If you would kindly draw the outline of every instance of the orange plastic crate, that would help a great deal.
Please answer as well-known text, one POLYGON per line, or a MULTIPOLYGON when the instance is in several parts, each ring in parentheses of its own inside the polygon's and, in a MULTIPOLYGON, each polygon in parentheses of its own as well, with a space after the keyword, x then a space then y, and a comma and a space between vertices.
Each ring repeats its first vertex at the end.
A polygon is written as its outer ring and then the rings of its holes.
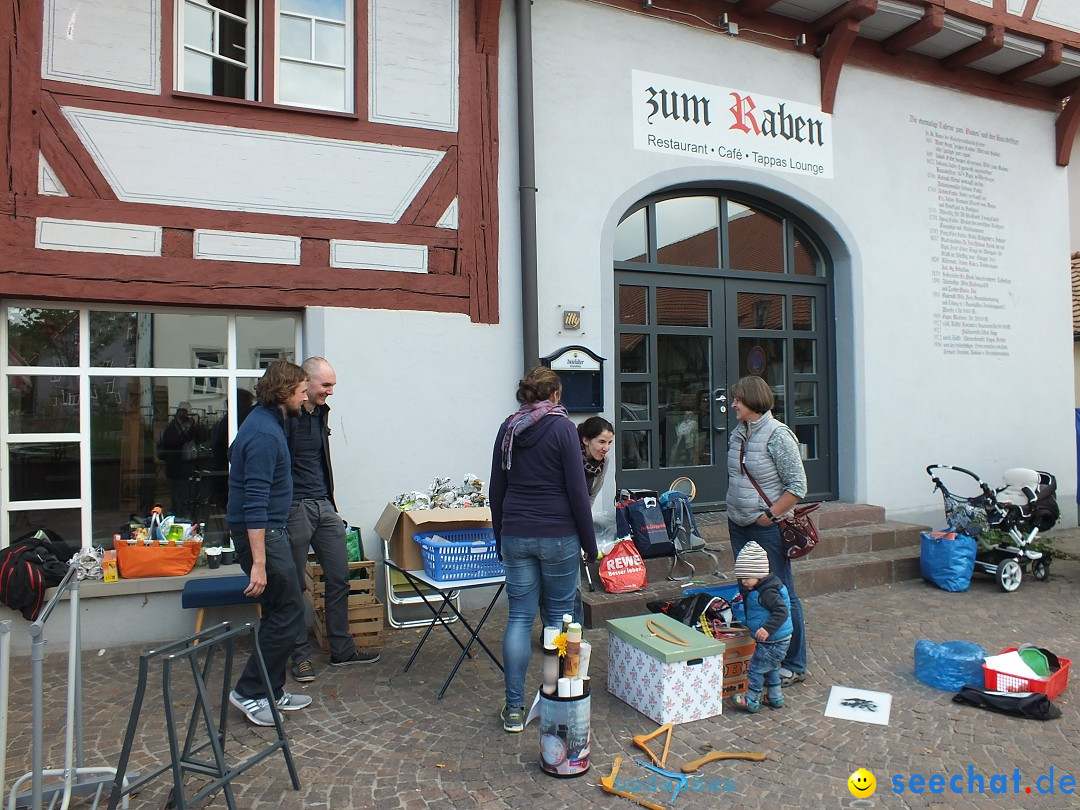
MULTIPOLYGON (((1060 669, 1052 674, 1045 680, 1025 678, 992 670, 984 663, 983 667, 985 687, 990 690, 1013 692, 1033 692, 1044 693, 1051 699, 1055 698, 1063 692, 1067 685, 1071 661, 1059 655, 1060 669)), ((1002 654, 1017 650, 1017 647, 1010 647, 1002 650, 1002 654)))

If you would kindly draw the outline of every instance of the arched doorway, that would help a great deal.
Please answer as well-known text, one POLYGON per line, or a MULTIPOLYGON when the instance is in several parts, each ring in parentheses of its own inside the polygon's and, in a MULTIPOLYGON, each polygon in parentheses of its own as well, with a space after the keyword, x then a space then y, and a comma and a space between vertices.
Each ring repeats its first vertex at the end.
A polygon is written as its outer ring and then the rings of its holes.
POLYGON ((727 385, 745 374, 762 375, 776 395, 775 415, 792 427, 800 443, 808 478, 808 499, 823 500, 837 497, 833 311, 829 257, 814 234, 794 216, 762 200, 717 189, 694 188, 666 192, 639 201, 621 220, 615 235, 614 263, 618 486, 665 490, 676 477, 687 475, 697 483, 699 506, 722 503, 726 494, 727 438, 735 420, 727 406, 727 385))

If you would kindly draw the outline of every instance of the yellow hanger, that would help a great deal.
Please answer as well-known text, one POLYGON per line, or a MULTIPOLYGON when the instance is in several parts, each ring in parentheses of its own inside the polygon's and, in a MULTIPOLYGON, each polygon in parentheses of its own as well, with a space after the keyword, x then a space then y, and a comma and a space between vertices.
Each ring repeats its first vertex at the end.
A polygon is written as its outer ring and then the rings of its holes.
POLYGON ((650 734, 635 735, 631 738, 634 744, 648 754, 654 764, 660 767, 665 767, 669 747, 673 729, 673 723, 668 723, 660 726, 657 730, 650 734), (646 743, 665 733, 666 733, 662 756, 659 758, 647 747, 646 743))
POLYGON ((674 633, 659 626, 653 619, 649 619, 646 624, 647 628, 653 636, 670 643, 689 648, 690 644, 674 633))

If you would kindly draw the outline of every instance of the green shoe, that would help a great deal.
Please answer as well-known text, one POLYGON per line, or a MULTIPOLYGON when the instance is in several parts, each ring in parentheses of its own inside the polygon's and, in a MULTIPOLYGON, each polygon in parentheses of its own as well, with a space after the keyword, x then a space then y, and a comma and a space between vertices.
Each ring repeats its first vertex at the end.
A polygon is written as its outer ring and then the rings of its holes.
POLYGON ((523 732, 525 723, 525 712, 524 707, 509 707, 505 703, 500 713, 500 719, 502 720, 504 731, 511 733, 523 732))

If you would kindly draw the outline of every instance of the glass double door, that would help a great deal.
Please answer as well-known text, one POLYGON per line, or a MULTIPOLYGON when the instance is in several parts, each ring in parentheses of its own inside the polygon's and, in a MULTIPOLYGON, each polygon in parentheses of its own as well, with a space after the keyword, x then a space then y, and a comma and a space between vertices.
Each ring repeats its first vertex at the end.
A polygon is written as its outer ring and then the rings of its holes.
POLYGON ((751 373, 767 380, 777 399, 773 414, 793 428, 800 443, 812 499, 835 497, 835 470, 831 422, 827 292, 825 285, 628 271, 616 271, 616 373, 617 487, 666 490, 675 479, 686 475, 696 483, 696 507, 723 503, 727 491, 727 438, 736 424, 729 406, 728 386, 740 377, 751 373))

